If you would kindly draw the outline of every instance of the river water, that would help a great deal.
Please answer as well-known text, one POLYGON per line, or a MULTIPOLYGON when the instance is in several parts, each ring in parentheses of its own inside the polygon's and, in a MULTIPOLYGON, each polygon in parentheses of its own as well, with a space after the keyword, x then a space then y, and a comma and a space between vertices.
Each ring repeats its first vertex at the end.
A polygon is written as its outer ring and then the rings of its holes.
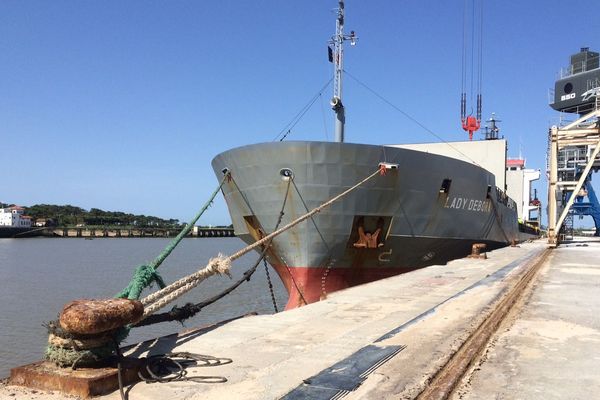
MULTIPOLYGON (((150 261, 169 243, 170 239, 154 238, 99 238, 92 240, 77 238, 25 238, 19 239, 0 239, 0 378, 7 376, 11 368, 41 359, 47 340, 47 333, 42 324, 56 318, 65 303, 75 299, 112 297, 128 284, 137 265, 150 261)), ((262 263, 249 282, 245 282, 232 293, 185 322, 185 327, 193 327, 217 322, 251 312, 265 314, 274 312, 264 267, 262 263)), ((238 238, 189 238, 184 240, 158 269, 167 284, 205 266, 209 259, 220 252, 229 255, 245 246, 238 238)), ((188 302, 198 302, 217 293, 234 282, 228 278, 217 276, 208 279, 178 301, 179 305, 188 302)), ((183 326, 175 321, 134 329, 125 344, 132 343, 183 330, 183 326)), ((233 280, 240 278, 244 272, 253 265, 258 256, 255 251, 234 262, 232 270, 233 280)), ((287 299, 287 294, 274 270, 269 267, 279 309, 283 308, 287 299)))

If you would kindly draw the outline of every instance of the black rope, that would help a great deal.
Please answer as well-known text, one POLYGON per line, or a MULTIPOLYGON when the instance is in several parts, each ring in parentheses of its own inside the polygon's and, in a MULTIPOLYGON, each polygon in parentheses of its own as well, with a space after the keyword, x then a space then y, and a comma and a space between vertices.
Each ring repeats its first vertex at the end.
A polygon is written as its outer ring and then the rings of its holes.
MULTIPOLYGON (((289 176, 288 183, 286 190, 283 206, 278 219, 276 226, 275 231, 281 222, 284 214, 283 213, 290 189, 291 183, 294 183, 293 176, 289 176)), ((289 267, 284 260, 284 264, 287 270, 291 280, 294 286, 300 297, 305 304, 308 304, 304 296, 304 295, 296 281, 289 267)))
MULTIPOLYGON (((204 308, 209 305, 214 303, 227 295, 237 288, 245 281, 249 281, 251 276, 253 275, 261 261, 265 260, 266 253, 267 253, 273 240, 273 238, 263 246, 259 257, 251 268, 244 272, 242 278, 221 292, 206 300, 198 303, 187 303, 183 306, 179 307, 175 306, 170 311, 158 314, 153 314, 133 326, 138 327, 150 325, 163 322, 170 322, 175 321, 182 322, 194 316, 204 308)), ((286 204, 290 186, 289 180, 286 192, 276 225, 274 230, 277 230, 282 221, 286 204)), ((274 299, 274 295, 271 282, 267 271, 272 298, 274 299)), ((275 311, 278 312, 275 300, 273 300, 275 305, 275 311)), ((235 186, 238 186, 233 179, 235 186)), ((251 208, 249 202, 247 206, 251 208)))
POLYGON ((120 396, 122 400, 127 400, 128 398, 124 390, 124 385, 122 377, 122 366, 123 356, 120 349, 118 341, 116 337, 115 338, 114 336, 113 341, 115 347, 117 358, 117 375, 118 379, 119 389, 120 396))
POLYGON ((209 305, 214 303, 227 295, 237 288, 245 281, 249 281, 251 276, 254 274, 258 266, 265 256, 269 246, 266 246, 253 266, 243 273, 243 277, 221 292, 208 299, 198 303, 187 303, 183 306, 179 307, 175 306, 170 311, 158 314, 153 314, 133 326, 138 327, 150 325, 163 322, 177 321, 181 322, 194 316, 204 308, 209 305))
MULTIPOLYGON (((267 279, 269 289, 274 309, 275 313, 279 312, 277 305, 272 283, 269 272, 267 263, 265 258, 263 258, 263 262, 267 279)), ((276 231, 280 225, 282 221, 284 214, 285 207, 289 193, 290 185, 291 180, 292 182, 292 177, 288 178, 288 183, 282 207, 280 211, 276 225, 273 231, 276 231)))
MULTIPOLYGON (((325 281, 331 267, 331 250, 328 244, 324 238, 315 221, 313 217, 311 217, 311 220, 322 241, 328 252, 328 256, 325 260, 324 265, 325 270, 322 276, 322 285, 321 290, 323 295, 326 296, 325 287, 325 281)), ((309 211, 308 207, 306 203, 295 182, 292 176, 292 182, 297 193, 299 197, 307 212, 309 211)))
MULTIPOLYGON (((284 211, 288 196, 290 188, 291 181, 293 177, 289 177, 285 195, 284 200, 275 229, 273 230, 277 230, 282 220, 284 213, 284 211)), ((289 267, 284 260, 284 264, 289 274, 291 280, 296 290, 299 294, 303 302, 307 304, 306 300, 289 267)), ((256 216, 248 200, 241 190, 237 184, 234 178, 232 176, 232 181, 238 190, 242 198, 252 213, 256 218, 258 223, 262 227, 261 223, 256 216)))
POLYGON ((186 352, 178 352, 159 355, 155 355, 147 358, 145 368, 138 371, 138 377, 142 380, 148 383, 163 383, 177 381, 192 381, 198 383, 223 383, 227 382, 227 378, 220 376, 206 376, 202 375, 188 376, 186 366, 209 367, 224 365, 232 363, 232 359, 228 358, 219 358, 207 355, 197 354, 186 352))
MULTIPOLYGON (((177 381, 189 381, 199 383, 224 383, 228 381, 226 377, 220 376, 211 376, 199 375, 189 376, 186 367, 190 366, 199 367, 211 367, 229 364, 234 361, 229 358, 220 358, 212 356, 185 352, 176 352, 156 355, 151 356, 143 360, 144 364, 141 366, 137 365, 139 379, 147 383, 163 383, 177 381)), ((124 389, 123 372, 123 362, 127 360, 122 354, 119 348, 117 341, 115 339, 115 343, 117 354, 117 375, 121 400, 127 400, 128 396, 124 389)))

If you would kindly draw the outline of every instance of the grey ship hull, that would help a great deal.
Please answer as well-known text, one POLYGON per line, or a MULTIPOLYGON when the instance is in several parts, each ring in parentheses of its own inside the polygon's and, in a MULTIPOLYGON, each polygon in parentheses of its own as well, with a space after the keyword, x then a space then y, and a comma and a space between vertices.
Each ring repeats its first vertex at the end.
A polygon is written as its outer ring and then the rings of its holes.
POLYGON ((329 292, 469 255, 473 243, 486 243, 489 249, 501 247, 520 239, 515 204, 496 189, 494 175, 478 166, 451 158, 402 148, 358 144, 323 142, 278 142, 244 146, 217 155, 211 163, 215 172, 220 178, 224 169, 230 170, 232 178, 224 184, 223 191, 237 236, 247 243, 255 242, 261 235, 272 232, 277 223, 289 182, 281 174, 282 169, 292 170, 293 176, 286 202, 282 224, 289 222, 352 186, 374 172, 381 162, 398 164, 398 168, 372 179, 308 221, 304 222, 275 238, 266 259, 275 268, 290 293, 287 309, 319 300, 329 292), (382 228, 379 248, 355 248, 359 225, 372 232, 378 227, 382 228))

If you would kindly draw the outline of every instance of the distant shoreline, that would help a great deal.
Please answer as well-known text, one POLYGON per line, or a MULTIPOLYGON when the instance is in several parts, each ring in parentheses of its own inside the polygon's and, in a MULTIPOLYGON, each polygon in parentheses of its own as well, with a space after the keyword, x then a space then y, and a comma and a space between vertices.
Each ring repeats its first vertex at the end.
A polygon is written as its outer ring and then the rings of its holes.
MULTIPOLYGON (((82 238, 86 239, 105 238, 157 238, 174 237, 181 232, 181 228, 123 228, 113 227, 109 228, 95 227, 49 227, 27 228, 0 227, 0 238, 24 238, 39 237, 82 238)), ((186 237, 200 238, 209 237, 236 237, 233 228, 227 227, 214 227, 209 228, 199 227, 194 227, 186 237)))

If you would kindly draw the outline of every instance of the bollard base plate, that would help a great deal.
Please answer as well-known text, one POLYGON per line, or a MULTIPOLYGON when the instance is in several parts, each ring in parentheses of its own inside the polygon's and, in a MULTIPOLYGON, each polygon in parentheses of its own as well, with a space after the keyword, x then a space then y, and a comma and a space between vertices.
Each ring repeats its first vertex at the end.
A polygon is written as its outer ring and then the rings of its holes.
MULTIPOLYGON (((74 370, 70 368, 61 368, 48 361, 41 361, 11 369, 11 373, 8 383, 10 385, 24 386, 33 389, 56 391, 85 398, 111 393, 119 388, 118 379, 118 372, 116 365, 99 368, 82 368, 74 370)), ((141 363, 136 360, 125 360, 122 369, 122 377, 124 385, 130 384, 139 381, 137 373, 140 367, 141 363)))

